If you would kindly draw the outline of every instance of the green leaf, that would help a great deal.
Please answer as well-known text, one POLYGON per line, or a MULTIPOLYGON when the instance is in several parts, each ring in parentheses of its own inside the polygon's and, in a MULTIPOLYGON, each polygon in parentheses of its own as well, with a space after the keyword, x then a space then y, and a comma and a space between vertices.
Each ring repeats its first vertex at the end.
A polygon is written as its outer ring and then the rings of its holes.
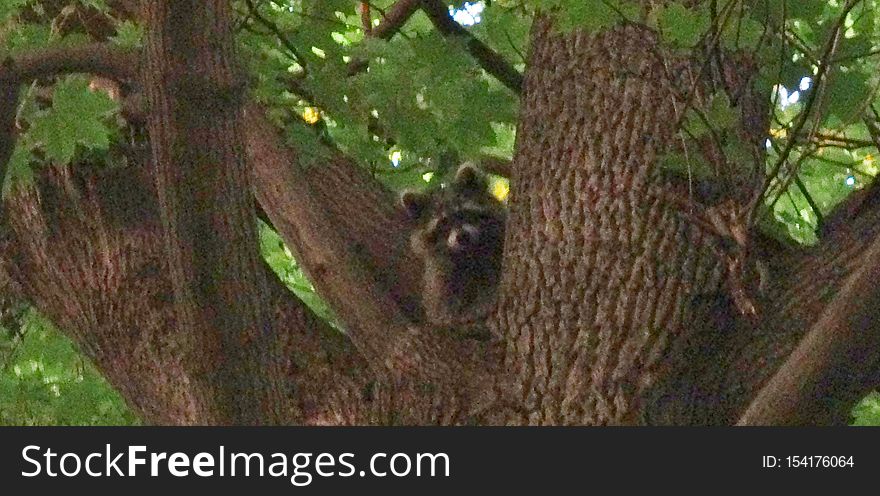
POLYGON ((708 117, 702 115, 697 111, 693 109, 688 109, 683 126, 689 136, 693 137, 694 139, 698 139, 710 133, 712 129, 707 121, 708 117))
POLYGON ((880 426, 880 393, 873 391, 854 407, 852 413, 854 420, 852 425, 859 426, 880 426))
POLYGON ((580 28, 587 32, 594 33, 614 26, 626 20, 635 18, 641 9, 634 2, 615 0, 562 0, 559 2, 558 25, 561 32, 568 32, 580 28))
POLYGON ((765 33, 765 26, 760 22, 750 17, 742 17, 744 18, 728 21, 725 25, 721 37, 722 46, 728 50, 734 51, 739 50, 752 51, 757 47, 765 33))
POLYGON ((528 48, 528 35, 532 20, 531 16, 523 16, 516 13, 495 3, 486 8, 482 16, 484 20, 472 28, 473 33, 486 41, 509 60, 516 62, 521 61, 528 48))
POLYGON ((130 21, 124 21, 117 26, 115 36, 111 38, 112 42, 120 47, 127 49, 137 49, 142 47, 145 33, 143 27, 140 25, 130 21))
POLYGON ((33 158, 30 148, 21 142, 18 142, 7 164, 6 174, 2 188, 2 195, 5 199, 12 189, 17 186, 25 186, 29 184, 33 181, 33 172, 31 166, 31 162, 33 158))
POLYGON ((725 130, 733 128, 740 120, 739 111, 731 106, 728 95, 723 91, 716 94, 711 98, 706 116, 713 129, 717 131, 725 130))
MULTIPOLYGON (((828 0, 785 0, 786 10, 787 15, 792 18, 796 18, 812 20, 822 15, 825 8, 828 4, 828 0)), ((781 6, 782 2, 770 2, 781 6)))
POLYGON ((88 149, 105 150, 109 148, 110 130, 104 120, 117 109, 117 105, 104 93, 91 91, 86 80, 82 78, 68 78, 59 83, 55 88, 52 108, 46 113, 36 118, 29 133, 31 139, 44 150, 48 159, 60 164, 70 163, 74 156, 78 144, 88 149))
POLYGON ((671 173, 679 177, 685 178, 702 179, 708 179, 714 176, 714 171, 710 164, 699 154, 692 154, 686 155, 679 152, 670 152, 660 157, 658 164, 661 170, 671 173))
POLYGON ((679 3, 672 3, 662 9, 658 17, 658 21, 663 41, 672 46, 683 48, 692 48, 698 44, 711 25, 710 15, 703 8, 688 8, 679 3))
POLYGON ((9 35, 5 37, 5 41, 4 45, 8 55, 16 55, 25 52, 31 51, 48 46, 52 36, 51 30, 48 26, 36 24, 25 24, 11 31, 9 35))
POLYGON ((79 0, 84 6, 91 7, 101 12, 107 13, 110 9, 105 0, 79 0))
POLYGON ((832 74, 829 82, 828 93, 829 108, 828 113, 844 123, 849 123, 858 118, 872 94, 871 86, 868 81, 868 75, 859 71, 849 70, 845 72, 839 70, 832 74))
POLYGON ((828 0, 776 0, 772 1, 762 0, 747 0, 746 4, 750 7, 750 9, 756 16, 767 17, 773 22, 778 24, 784 17, 786 20, 799 19, 803 19, 814 21, 822 15, 828 0))
POLYGON ((0 333, 0 342, 12 339, 16 345, 14 354, 0 354, 0 414, 0 425, 119 425, 138 424, 137 420, 119 395, 111 388, 90 363, 79 354, 70 341, 65 337, 49 322, 31 308, 25 312, 20 320, 20 327, 11 339, 4 333, 0 333))
POLYGON ((19 10, 29 2, 29 0, 3 0, 0 4, 0 23, 18 14, 19 10))
POLYGON ((741 140, 733 133, 729 133, 726 138, 726 141, 723 147, 724 155, 728 164, 733 167, 734 171, 749 175, 754 169, 756 161, 755 157, 750 146, 741 140))

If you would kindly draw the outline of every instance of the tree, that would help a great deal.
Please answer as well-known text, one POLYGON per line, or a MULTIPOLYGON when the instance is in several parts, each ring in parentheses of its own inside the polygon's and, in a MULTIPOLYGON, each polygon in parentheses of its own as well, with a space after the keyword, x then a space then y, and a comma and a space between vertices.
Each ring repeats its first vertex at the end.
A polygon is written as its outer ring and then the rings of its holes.
POLYGON ((870 181, 853 160, 880 145, 872 76, 875 15, 870 0, 777 2, 721 1, 669 2, 615 1, 487 2, 487 24, 468 30, 451 18, 445 2, 260 1, 19 1, 0 10, 7 53, 0 74, 0 163, 8 164, 1 266, 6 285, 63 329, 146 422, 161 424, 634 424, 845 423, 853 404, 878 383, 880 254, 878 189, 863 188, 832 211, 827 186, 818 200, 809 190, 820 180, 839 183, 840 171, 816 173, 845 151, 847 181, 870 181), (511 160, 483 159, 491 171, 511 177, 503 278, 487 341, 461 337, 426 324, 419 308, 420 263, 407 242, 408 223, 394 202, 393 182, 433 172, 439 182, 451 163, 501 149, 512 131, 517 96, 520 108, 511 160), (258 258, 257 216, 282 237, 343 331, 294 296, 258 258), (814 218, 821 225, 815 246, 798 245, 788 235, 814 218), (795 77, 803 86, 801 103, 779 109, 780 89, 795 77), (118 129, 106 121, 115 106, 99 89, 108 88, 126 122, 118 129), (405 156, 404 172, 389 170, 387 153, 405 156), (523 76, 511 63, 528 44, 523 76))

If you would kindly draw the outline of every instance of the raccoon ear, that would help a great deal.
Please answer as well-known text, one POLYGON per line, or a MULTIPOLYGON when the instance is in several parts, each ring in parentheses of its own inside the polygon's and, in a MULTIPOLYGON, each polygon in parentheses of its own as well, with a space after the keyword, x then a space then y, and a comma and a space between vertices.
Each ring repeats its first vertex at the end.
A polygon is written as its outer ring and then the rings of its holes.
POLYGON ((429 195, 416 191, 407 190, 402 193, 400 197, 400 203, 410 219, 416 220, 422 217, 426 211, 430 200, 429 195))
POLYGON ((456 173, 454 182, 457 188, 470 193, 484 193, 488 186, 484 173, 473 164, 468 161, 460 166, 456 173))

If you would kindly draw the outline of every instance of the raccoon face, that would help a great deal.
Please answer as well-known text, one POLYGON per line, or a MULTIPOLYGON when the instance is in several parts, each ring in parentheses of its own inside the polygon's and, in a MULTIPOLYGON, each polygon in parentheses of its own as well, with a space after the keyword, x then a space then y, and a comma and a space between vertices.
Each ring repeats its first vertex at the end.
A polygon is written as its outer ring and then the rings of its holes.
POLYGON ((438 255, 448 255, 452 257, 468 257, 491 256, 498 243, 502 241, 503 221, 492 211, 479 204, 441 205, 413 239, 415 250, 438 255))
POLYGON ((405 192, 401 199, 405 209, 417 225, 412 237, 413 249, 419 253, 453 259, 460 258, 475 258, 495 255, 503 241, 504 219, 504 205, 488 193, 485 177, 470 165, 460 167, 453 182, 443 189, 432 194, 405 192))

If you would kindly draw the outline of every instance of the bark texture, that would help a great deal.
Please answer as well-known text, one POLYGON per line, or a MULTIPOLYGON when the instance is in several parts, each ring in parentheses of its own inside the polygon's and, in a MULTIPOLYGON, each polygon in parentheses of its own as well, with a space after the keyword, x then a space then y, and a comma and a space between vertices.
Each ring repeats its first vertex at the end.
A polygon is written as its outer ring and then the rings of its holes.
POLYGON ((190 379, 200 383, 195 407, 203 410, 202 417, 218 423, 277 423, 284 417, 274 408, 283 398, 281 373, 270 345, 272 330, 266 314, 264 277, 259 257, 253 206, 245 160, 240 118, 244 86, 234 58, 231 20, 232 6, 226 1, 178 0, 144 2, 143 19, 150 29, 144 53, 143 79, 147 104, 151 110, 148 121, 170 274, 174 290, 179 340, 195 340, 184 348, 200 351, 198 357, 186 357, 183 361, 190 369, 190 379))
MULTIPOLYGON (((204 392, 191 376, 192 365, 185 360, 205 359, 178 331, 152 175, 144 168, 97 170, 81 163, 74 173, 66 168, 45 171, 35 187, 17 191, 6 203, 9 234, 3 245, 4 270, 17 282, 26 297, 64 330, 97 366, 145 422, 156 424, 207 424, 213 417, 205 417, 196 396, 204 392)), ((317 318, 270 274, 268 295, 273 327, 287 331, 271 335, 285 380, 283 401, 273 406, 282 412, 289 423, 311 424, 381 422, 388 405, 382 405, 381 391, 370 392, 373 374, 341 335, 317 318), (369 391, 370 402, 362 397, 369 391)))
POLYGON ((523 99, 523 113, 513 168, 510 224, 502 295, 494 329, 507 340, 505 364, 514 374, 512 392, 524 407, 521 422, 535 424, 579 424, 632 423, 640 416, 643 397, 665 374, 694 330, 692 301, 699 295, 717 293, 722 276, 721 264, 708 245, 713 241, 664 199, 662 185, 652 174, 658 154, 670 149, 674 131, 669 124, 685 104, 659 83, 667 78, 664 64, 650 50, 658 45, 654 34, 636 27, 621 28, 600 36, 556 34, 546 19, 536 24, 523 99))

